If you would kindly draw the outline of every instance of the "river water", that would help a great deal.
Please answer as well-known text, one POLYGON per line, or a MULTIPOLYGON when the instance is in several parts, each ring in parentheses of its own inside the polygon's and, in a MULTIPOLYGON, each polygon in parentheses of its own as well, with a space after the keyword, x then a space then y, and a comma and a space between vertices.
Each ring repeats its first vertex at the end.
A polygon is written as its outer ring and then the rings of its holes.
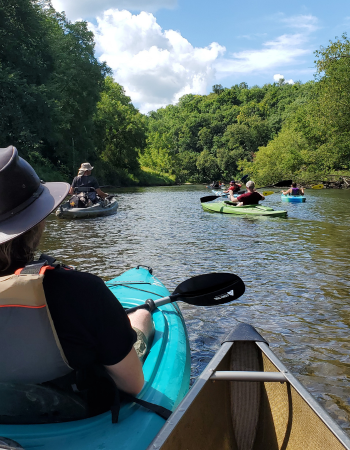
POLYGON ((337 422, 350 434, 350 349, 349 342, 350 310, 349 306, 350 268, 350 190, 306 190, 307 201, 302 204, 281 203, 279 194, 267 196, 264 204, 275 208, 288 210, 288 219, 253 217, 249 218, 203 212, 198 198, 212 194, 203 186, 178 186, 173 187, 133 188, 116 190, 119 206, 117 215, 103 218, 69 221, 50 216, 40 250, 83 271, 89 271, 107 280, 139 264, 151 265, 155 275, 172 291, 179 283, 192 276, 215 271, 228 271, 238 274, 246 284, 246 293, 233 304, 207 308, 180 304, 189 333, 192 357, 192 380, 197 377, 220 346, 220 341, 238 321, 250 323, 263 335, 279 358, 316 398, 337 422))

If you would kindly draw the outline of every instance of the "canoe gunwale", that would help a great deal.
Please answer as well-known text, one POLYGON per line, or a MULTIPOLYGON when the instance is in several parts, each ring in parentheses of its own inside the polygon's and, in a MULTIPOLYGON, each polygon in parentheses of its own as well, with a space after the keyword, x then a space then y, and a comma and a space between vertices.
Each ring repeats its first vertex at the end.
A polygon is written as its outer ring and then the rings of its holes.
MULTIPOLYGON (((228 386, 232 382, 227 380, 226 374, 236 375, 240 371, 242 376, 241 380, 234 379, 234 382, 239 381, 238 386, 242 381, 242 385, 256 382, 256 379, 247 380, 246 375, 249 371, 243 371, 221 369, 227 364, 227 359, 234 350, 235 344, 251 342, 263 358, 267 359, 269 372, 255 372, 259 378, 264 373, 268 376, 274 373, 281 379, 270 380, 261 380, 263 385, 267 381, 267 387, 270 381, 275 381, 274 386, 280 383, 287 386, 287 392, 293 391, 300 400, 320 424, 328 429, 328 435, 338 443, 337 449, 350 450, 350 439, 340 427, 313 397, 291 373, 271 350, 266 342, 241 339, 242 340, 224 342, 202 373, 197 379, 193 386, 146 450, 163 449, 167 450, 181 447, 181 443, 188 446, 186 439, 183 443, 180 438, 182 432, 191 430, 192 442, 200 437, 203 444, 203 432, 205 428, 202 421, 198 419, 198 434, 196 431, 194 417, 203 416, 206 410, 213 406, 213 412, 217 406, 206 402, 205 398, 209 393, 208 389, 216 389, 209 386, 228 386), (194 409, 193 403, 200 408, 199 410, 194 409), (220 374, 225 374, 220 381, 220 374)), ((288 419, 285 430, 287 441, 282 443, 288 445, 289 434, 292 426, 288 419)), ((211 438, 209 430, 203 449, 212 448, 214 442, 209 443, 211 438)), ((290 397, 288 418, 293 417, 290 407, 293 411, 293 401, 290 397)), ((213 423, 217 424, 224 421, 224 417, 218 422, 214 411, 213 423)), ((234 449, 239 448, 236 443, 232 445, 234 449)), ((304 447, 295 447, 291 447, 301 449, 304 447)), ((304 425, 299 422, 299 427, 304 425)), ((310 445, 304 448, 310 449, 310 445)), ((264 449, 269 447, 259 447, 264 449)), ((319 448, 328 448, 322 446, 319 448)))
POLYGON ((350 439, 341 428, 315 399, 304 387, 288 370, 284 365, 271 350, 268 345, 262 342, 256 342, 256 344, 278 370, 282 372, 286 379, 300 395, 303 399, 317 415, 327 427, 339 440, 345 447, 350 449, 350 439))

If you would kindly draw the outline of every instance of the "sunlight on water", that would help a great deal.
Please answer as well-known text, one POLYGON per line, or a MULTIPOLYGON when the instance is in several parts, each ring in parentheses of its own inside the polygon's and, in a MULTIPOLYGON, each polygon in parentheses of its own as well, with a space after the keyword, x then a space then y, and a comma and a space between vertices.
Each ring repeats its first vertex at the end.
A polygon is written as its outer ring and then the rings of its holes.
POLYGON ((350 278, 350 191, 328 190, 308 190, 306 204, 281 203, 279 193, 266 197, 265 205, 288 210, 288 219, 249 218, 203 212, 199 200, 202 196, 212 194, 202 186, 121 189, 117 191, 119 206, 118 214, 110 217, 75 221, 69 221, 50 216, 41 250, 84 271, 89 271, 107 280, 141 263, 153 267, 155 275, 171 290, 188 277, 213 271, 227 271, 237 273, 246 282, 246 294, 233 304, 208 309, 181 304, 188 329, 192 354, 192 378, 198 376, 220 345, 220 341, 238 321, 250 323, 268 340, 272 349, 345 430, 350 431, 350 353, 349 340, 350 312, 349 304, 350 278))

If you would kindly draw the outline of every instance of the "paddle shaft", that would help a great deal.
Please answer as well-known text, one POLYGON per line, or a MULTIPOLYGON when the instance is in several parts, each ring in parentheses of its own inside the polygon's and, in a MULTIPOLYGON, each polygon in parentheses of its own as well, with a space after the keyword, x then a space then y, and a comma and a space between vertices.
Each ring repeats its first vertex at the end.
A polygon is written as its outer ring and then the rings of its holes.
POLYGON ((140 309, 145 309, 151 311, 156 308, 173 302, 177 300, 179 300, 180 294, 172 294, 172 295, 161 298, 157 300, 147 300, 144 304, 133 307, 126 310, 127 314, 133 313, 134 312, 140 309))

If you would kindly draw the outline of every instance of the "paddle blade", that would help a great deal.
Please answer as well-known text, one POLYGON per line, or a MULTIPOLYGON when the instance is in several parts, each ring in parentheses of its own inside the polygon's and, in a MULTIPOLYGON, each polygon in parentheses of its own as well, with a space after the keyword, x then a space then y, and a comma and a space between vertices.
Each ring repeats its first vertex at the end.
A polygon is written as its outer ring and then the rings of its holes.
POLYGON ((262 195, 266 197, 267 196, 271 195, 275 193, 274 191, 263 191, 262 195))
POLYGON ((324 185, 323 184, 320 184, 312 186, 312 189, 323 189, 324 187, 324 185))
POLYGON ((249 175, 247 175, 243 176, 240 180, 241 182, 246 183, 244 182, 248 179, 249 175))
POLYGON ((289 186, 292 184, 292 180, 284 180, 282 181, 277 183, 272 186, 278 187, 282 187, 289 186))
POLYGON ((218 196, 214 195, 216 196, 207 196, 200 198, 200 202, 203 203, 212 201, 218 198, 218 196))
POLYGON ((177 294, 180 296, 175 300, 181 300, 189 304, 199 306, 209 306, 218 305, 230 302, 242 296, 245 291, 245 286, 241 278, 234 274, 228 273, 211 273, 193 277, 185 281, 178 286, 172 294, 177 294))

